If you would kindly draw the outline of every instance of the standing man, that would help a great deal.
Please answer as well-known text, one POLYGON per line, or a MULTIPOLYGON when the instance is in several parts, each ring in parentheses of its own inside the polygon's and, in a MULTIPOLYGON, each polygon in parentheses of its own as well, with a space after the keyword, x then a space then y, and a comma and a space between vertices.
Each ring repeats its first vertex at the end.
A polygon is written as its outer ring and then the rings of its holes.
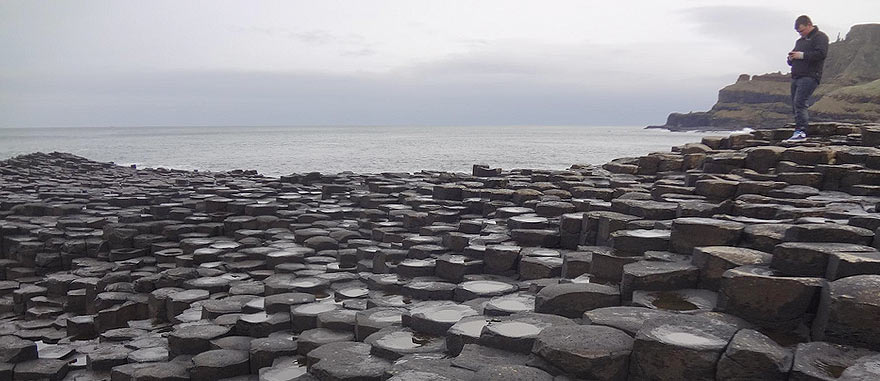
POLYGON ((826 34, 820 31, 818 27, 814 26, 810 18, 805 15, 800 15, 795 22, 795 29, 801 37, 796 42, 793 51, 789 52, 787 61, 791 68, 791 96, 796 128, 794 133, 789 140, 802 140, 806 138, 805 130, 808 125, 807 101, 819 84, 822 74, 824 63, 828 50, 829 40, 826 34))

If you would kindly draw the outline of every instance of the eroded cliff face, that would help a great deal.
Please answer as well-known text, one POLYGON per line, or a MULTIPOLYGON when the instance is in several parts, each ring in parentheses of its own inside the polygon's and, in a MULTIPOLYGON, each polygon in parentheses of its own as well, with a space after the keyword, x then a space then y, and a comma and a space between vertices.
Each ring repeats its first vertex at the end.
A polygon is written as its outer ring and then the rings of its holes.
MULTIPOLYGON (((815 104, 810 109, 812 121, 836 120, 859 123, 880 121, 880 24, 863 24, 852 27, 845 39, 830 44, 828 57, 824 69, 823 81, 812 97, 815 104)), ((738 129, 746 127, 757 128, 771 128, 780 127, 791 121, 790 76, 781 72, 761 75, 741 75, 736 82, 720 90, 717 103, 707 112, 671 113, 665 125, 658 126, 675 130, 715 128, 738 129)))

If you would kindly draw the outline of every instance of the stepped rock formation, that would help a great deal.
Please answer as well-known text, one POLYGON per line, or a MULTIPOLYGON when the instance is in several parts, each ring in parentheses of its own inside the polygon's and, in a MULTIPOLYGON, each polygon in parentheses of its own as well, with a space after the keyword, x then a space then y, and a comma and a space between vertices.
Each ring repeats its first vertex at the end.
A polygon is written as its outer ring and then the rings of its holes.
POLYGON ((293 174, 272 179, 251 171, 201 172, 123 167, 62 153, 22 155, 0 162, 0 379, 97 380, 632 380, 879 379, 880 338, 880 125, 811 124, 807 141, 797 145, 783 141, 793 130, 773 129, 713 137, 664 152, 615 160, 602 166, 576 165, 567 170, 503 169, 476 165, 470 174, 431 171, 371 174, 293 174))
MULTIPOLYGON (((822 81, 812 98, 815 102, 810 109, 811 119, 815 121, 838 121, 861 123, 880 121, 880 24, 854 25, 844 39, 830 44, 822 81)), ((751 76, 742 74, 735 83, 720 90, 717 103, 708 112, 670 113, 665 125, 657 127, 675 130, 704 129, 729 129, 781 127, 793 121, 790 94, 790 75, 778 73, 751 76)))

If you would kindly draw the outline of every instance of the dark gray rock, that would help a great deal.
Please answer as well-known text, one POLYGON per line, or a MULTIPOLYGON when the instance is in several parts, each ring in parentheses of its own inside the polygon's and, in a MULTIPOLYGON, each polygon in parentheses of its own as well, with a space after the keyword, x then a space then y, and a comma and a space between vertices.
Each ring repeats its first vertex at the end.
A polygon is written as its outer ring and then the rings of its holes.
POLYGON ((691 254, 695 247, 710 246, 736 246, 740 239, 745 225, 741 223, 710 218, 688 217, 673 220, 670 244, 672 251, 683 254, 691 254))
POLYGON ((36 344, 32 341, 22 339, 16 336, 7 335, 9 336, 0 336, 0 362, 16 363, 36 359, 38 357, 36 344))
POLYGON ((766 268, 751 266, 741 266, 724 272, 719 293, 718 306, 720 310, 743 318, 750 321, 767 326, 791 325, 796 326, 801 323, 807 312, 817 304, 821 289, 826 284, 822 278, 798 277, 783 277, 766 268))
POLYGON ((611 327, 595 325, 581 325, 577 326, 548 327, 539 333, 535 341, 532 352, 569 374, 585 379, 608 380, 625 380, 627 376, 630 355, 633 347, 633 339, 623 331, 611 327))
POLYGON ((483 368, 476 372, 474 376, 475 380, 498 381, 553 381, 554 377, 542 370, 524 365, 492 365, 483 368))
POLYGON ((717 361, 738 329, 736 326, 719 320, 696 316, 677 315, 650 319, 645 323, 636 336, 630 363, 629 378, 636 379, 715 380, 717 361))
POLYGON ((218 350, 212 350, 200 353, 192 358, 193 364, 190 374, 193 381, 210 381, 242 375, 250 374, 249 356, 248 352, 242 351, 223 349, 218 350))
POLYGON ((793 354, 791 350, 781 346, 768 337, 757 331, 746 329, 742 329, 736 333, 718 363, 717 372, 717 380, 786 380, 792 365, 793 354))
POLYGON ((865 349, 823 342, 799 343, 794 352, 794 360, 789 380, 798 381, 810 381, 819 380, 826 381, 837 380, 847 368, 853 365, 862 357, 876 355, 876 353, 865 349))
POLYGON ((773 257, 771 254, 757 250, 728 246, 706 246, 695 248, 692 255, 692 263, 700 269, 700 287, 712 290, 718 290, 724 272, 730 269, 746 265, 765 265, 770 263, 773 257))
POLYGON ((616 287, 597 284, 589 284, 570 283, 552 285, 544 288, 537 294, 535 302, 535 311, 541 313, 554 314, 571 318, 579 318, 587 311, 598 308, 620 305, 620 294, 616 287))
POLYGON ((858 275, 830 282, 829 286, 823 293, 818 315, 813 327, 813 333, 817 340, 824 340, 836 343, 867 348, 880 352, 880 320, 867 317, 880 316, 880 295, 877 291, 880 287, 880 275, 858 275))
POLYGON ((621 306, 599 308, 585 312, 583 318, 584 324, 604 325, 619 329, 627 333, 631 336, 635 336, 638 331, 647 320, 658 317, 669 316, 671 312, 643 307, 621 306))

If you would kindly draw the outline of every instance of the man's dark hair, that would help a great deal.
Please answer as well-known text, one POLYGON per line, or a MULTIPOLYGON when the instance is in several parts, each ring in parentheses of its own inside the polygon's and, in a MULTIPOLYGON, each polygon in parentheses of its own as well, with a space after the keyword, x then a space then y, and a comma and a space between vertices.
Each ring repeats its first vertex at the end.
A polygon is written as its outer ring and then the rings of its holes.
POLYGON ((795 22, 795 28, 796 28, 801 25, 806 26, 812 25, 812 21, 809 17, 805 15, 798 16, 795 22))

